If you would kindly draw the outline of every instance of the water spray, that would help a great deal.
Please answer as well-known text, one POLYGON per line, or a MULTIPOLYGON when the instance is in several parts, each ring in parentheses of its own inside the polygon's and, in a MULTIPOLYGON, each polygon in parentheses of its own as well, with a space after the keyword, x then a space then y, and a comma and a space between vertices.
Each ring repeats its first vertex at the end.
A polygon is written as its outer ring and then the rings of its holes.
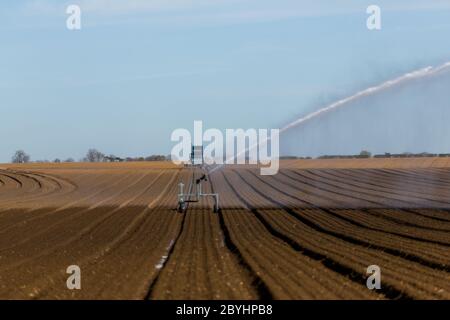
MULTIPOLYGON (((450 71, 450 62, 445 63, 436 67, 429 66, 418 70, 407 73, 401 76, 387 81, 376 86, 370 87, 350 96, 337 101, 308 114, 287 124, 279 130, 280 134, 290 129, 301 125, 317 117, 335 110, 359 99, 374 95, 407 82, 437 75, 444 72, 450 71)), ((270 139, 265 139, 267 140, 255 144, 240 152, 232 158, 226 160, 225 163, 229 163, 240 155, 244 154, 248 151, 258 147, 258 145, 267 143, 270 139)), ((210 173, 220 169, 225 165, 221 164, 211 170, 210 173)))
POLYGON ((292 122, 280 129, 280 133, 289 129, 295 127, 316 117, 348 104, 354 101, 364 97, 370 96, 401 84, 412 80, 419 79, 429 76, 435 75, 445 71, 450 70, 450 62, 449 62, 437 67, 426 67, 403 75, 399 77, 385 82, 379 85, 360 91, 353 95, 335 102, 329 105, 311 113, 292 122))

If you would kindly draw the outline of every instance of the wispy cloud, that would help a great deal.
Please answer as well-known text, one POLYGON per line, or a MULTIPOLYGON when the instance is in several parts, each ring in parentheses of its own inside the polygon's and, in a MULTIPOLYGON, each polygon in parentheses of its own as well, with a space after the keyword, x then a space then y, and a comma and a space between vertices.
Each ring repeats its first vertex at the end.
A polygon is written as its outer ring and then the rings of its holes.
MULTIPOLYGON (((79 4, 84 14, 91 17, 98 23, 120 23, 124 22, 123 18, 130 18, 139 23, 146 20, 139 20, 138 16, 147 18, 147 23, 185 24, 212 23, 245 23, 289 19, 298 17, 340 15, 361 12, 365 13, 365 8, 374 1, 349 0, 337 2, 333 0, 198 0, 63 0, 27 0, 19 2, 19 6, 22 12, 27 15, 64 15, 66 6, 70 4, 79 4), (104 18, 108 21, 100 21, 104 18)), ((436 10, 450 10, 450 0, 376 0, 377 4, 387 11, 436 10)))
POLYGON ((343 14, 357 10, 361 11, 364 7, 355 0, 350 0, 338 6, 329 0, 204 0, 66 0, 62 1, 52 0, 27 0, 22 3, 21 10, 24 14, 40 16, 47 15, 60 16, 65 14, 65 8, 70 4, 78 4, 81 8, 84 15, 92 18, 90 23, 101 24, 128 23, 132 19, 137 23, 182 24, 211 24, 244 23, 259 22, 288 19, 298 17, 343 14))
POLYGON ((69 86, 75 86, 84 87, 89 86, 110 85, 126 83, 135 82, 166 79, 187 78, 194 76, 197 76, 213 74, 218 72, 222 72, 225 70, 213 69, 208 70, 186 71, 173 72, 157 73, 153 74, 136 76, 128 77, 119 77, 107 80, 86 80, 75 82, 71 79, 67 84, 69 86))
POLYGON ((53 14, 60 11, 71 4, 77 4, 82 8, 83 12, 101 15, 117 15, 142 13, 170 12, 188 10, 196 10, 232 4, 237 2, 241 3, 247 0, 72 0, 59 1, 53 0, 28 0, 23 2, 22 8, 24 12, 38 14, 53 14))
MULTIPOLYGON (((41 13, 45 12, 50 13, 55 11, 70 4, 78 4, 87 12, 101 14, 121 14, 145 12, 165 12, 185 10, 193 11, 194 10, 213 9, 217 8, 224 9, 235 9, 239 10, 244 9, 258 8, 267 10, 271 9, 278 10, 294 9, 306 15, 315 14, 328 14, 336 12, 359 10, 363 7, 373 4, 374 1, 348 0, 338 3, 334 0, 280 0, 276 1, 268 0, 63 0, 18 0, 27 9, 41 13)), ((450 0, 377 0, 376 4, 389 10, 415 10, 438 9, 450 8, 450 0)))
POLYGON ((242 0, 162 0, 129 0, 125 1, 121 0, 81 0, 80 5, 88 12, 92 12, 106 14, 118 14, 142 12, 163 12, 185 10, 208 8, 214 7, 220 5, 229 4, 237 2, 242 2, 242 0))
POLYGON ((73 76, 67 77, 63 77, 49 81, 44 83, 31 79, 27 81, 13 82, 14 81, 0 82, 0 89, 11 89, 50 88, 74 88, 83 87, 106 86, 117 85, 131 83, 145 82, 154 80, 175 79, 182 79, 199 76, 207 76, 228 71, 227 69, 211 68, 209 69, 204 69, 193 71, 184 71, 164 72, 142 75, 129 75, 131 76, 118 75, 114 77, 93 79, 90 76, 73 78, 73 76))

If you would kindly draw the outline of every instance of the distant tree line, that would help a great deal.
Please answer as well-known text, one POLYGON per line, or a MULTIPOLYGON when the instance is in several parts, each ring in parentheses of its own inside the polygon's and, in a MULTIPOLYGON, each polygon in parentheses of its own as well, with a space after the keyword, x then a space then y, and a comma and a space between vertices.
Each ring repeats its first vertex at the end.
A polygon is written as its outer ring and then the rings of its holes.
MULTIPOLYGON (((93 148, 88 150, 85 157, 79 160, 79 162, 125 162, 148 161, 171 161, 171 156, 157 155, 153 155, 145 157, 128 157, 122 158, 112 154, 106 155, 96 149, 93 148)), ((421 153, 414 153, 404 152, 406 153, 396 154, 387 153, 374 155, 373 158, 403 158, 426 157, 450 157, 450 153, 439 153, 441 154, 423 152, 421 153)), ((316 158, 318 159, 357 159, 372 158, 371 152, 364 150, 357 155, 323 155, 316 158)), ((12 163, 29 163, 31 160, 31 156, 22 150, 17 150, 12 157, 12 163)), ((64 160, 57 158, 52 161, 46 160, 36 160, 35 163, 71 163, 76 161, 72 158, 68 158, 64 160)), ((279 159, 312 159, 312 157, 282 156, 279 159)))
MULTIPOLYGON (((94 148, 90 148, 86 154, 87 155, 78 161, 81 162, 121 162, 144 161, 167 161, 171 159, 171 156, 157 155, 152 155, 145 157, 127 157, 123 158, 112 155, 108 155, 108 156, 94 148)), ((12 163, 27 163, 31 162, 31 157, 26 152, 22 150, 17 150, 11 159, 12 163)), ((57 158, 52 161, 48 160, 39 160, 33 161, 36 163, 70 163, 77 162, 72 158, 68 158, 64 160, 57 158)))
MULTIPOLYGON (((442 153, 440 154, 423 152, 421 153, 414 153, 406 152, 399 154, 393 154, 389 153, 381 154, 374 155, 373 158, 408 158, 429 157, 450 157, 450 153, 442 153)), ((371 158, 372 156, 370 152, 366 151, 362 151, 359 155, 326 155, 318 157, 318 159, 345 159, 366 158, 371 158)))
POLYGON ((111 154, 107 156, 101 152, 95 149, 89 149, 86 156, 83 160, 85 162, 125 162, 148 161, 165 161, 170 160, 170 156, 158 155, 153 155, 145 157, 141 156, 142 157, 128 157, 122 158, 115 155, 111 154))
POLYGON ((30 160, 31 159, 29 155, 22 150, 17 150, 19 151, 16 151, 12 158, 12 163, 28 163, 30 160))
POLYGON ((441 154, 422 152, 424 153, 412 153, 404 152, 406 153, 399 154, 395 154, 387 153, 373 156, 375 157, 373 158, 408 158, 427 157, 450 157, 450 153, 439 153, 441 154))
MULTIPOLYGON (((350 159, 373 158, 406 158, 429 157, 450 157, 450 153, 429 153, 425 152, 419 153, 413 153, 407 152, 399 154, 393 154, 389 153, 373 155, 367 150, 364 150, 359 153, 361 154, 353 155, 323 155, 316 158, 317 159, 350 159)), ((307 157, 285 156, 281 156, 280 159, 312 159, 312 157, 307 157)))
POLYGON ((372 155, 371 152, 367 151, 368 150, 364 150, 359 153, 361 154, 355 155, 324 155, 317 158, 319 159, 344 159, 371 158, 372 155))

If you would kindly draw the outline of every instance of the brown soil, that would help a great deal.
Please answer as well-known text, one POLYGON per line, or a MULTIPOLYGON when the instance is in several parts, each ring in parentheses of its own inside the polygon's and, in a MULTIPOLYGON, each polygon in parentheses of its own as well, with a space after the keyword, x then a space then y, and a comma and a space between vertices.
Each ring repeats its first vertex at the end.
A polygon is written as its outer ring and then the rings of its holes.
POLYGON ((450 162, 439 158, 418 159, 285 160, 277 176, 261 176, 255 167, 230 166, 212 173, 203 191, 220 193, 221 212, 213 213, 213 201, 206 199, 189 205, 185 213, 176 212, 178 183, 183 180, 187 189, 193 177, 198 177, 206 171, 178 167, 169 163, 61 164, 1 165, 0 174, 0 298, 5 299, 388 299, 405 298, 428 299, 450 299, 450 162), (366 267, 375 264, 381 267, 383 289, 372 291, 366 288, 366 267), (71 265, 79 265, 82 272, 82 290, 68 290, 66 268, 71 265))

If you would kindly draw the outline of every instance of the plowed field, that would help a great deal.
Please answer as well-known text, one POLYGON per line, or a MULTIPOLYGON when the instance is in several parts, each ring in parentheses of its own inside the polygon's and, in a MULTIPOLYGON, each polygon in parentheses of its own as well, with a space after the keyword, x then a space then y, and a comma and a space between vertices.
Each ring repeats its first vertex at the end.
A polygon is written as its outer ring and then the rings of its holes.
POLYGON ((276 176, 260 176, 258 168, 246 166, 227 166, 210 174, 203 191, 219 193, 221 210, 214 214, 212 198, 190 203, 185 212, 177 212, 178 182, 183 181, 187 188, 194 189, 194 180, 210 170, 177 167, 169 163, 63 164, 0 165, 0 299, 450 299, 450 163, 445 159, 388 159, 285 161, 276 176), (381 267, 381 290, 370 290, 366 287, 367 269, 371 264, 381 267), (66 268, 77 264, 81 269, 81 290, 68 290, 66 268))

